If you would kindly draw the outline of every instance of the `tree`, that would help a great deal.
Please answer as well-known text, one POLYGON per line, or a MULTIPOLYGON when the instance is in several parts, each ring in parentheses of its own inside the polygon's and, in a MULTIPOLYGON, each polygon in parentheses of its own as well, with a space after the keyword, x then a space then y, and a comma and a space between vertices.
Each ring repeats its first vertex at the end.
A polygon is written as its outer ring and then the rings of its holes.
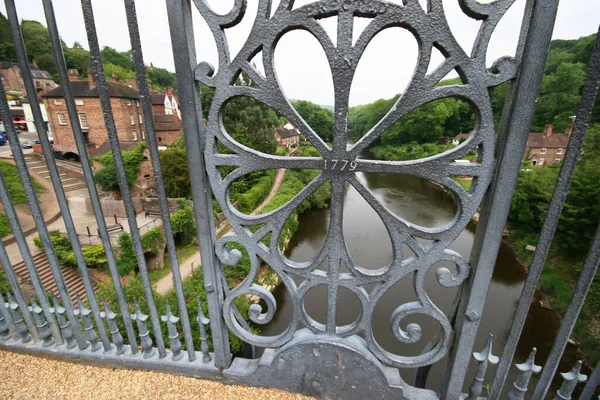
MULTIPOLYGON (((112 151, 94 159, 105 166, 94 173, 94 180, 96 184, 98 184, 103 191, 120 193, 119 185, 116 173, 116 168, 114 164, 114 160, 112 156, 112 151)), ((140 142, 134 150, 121 152, 128 184, 130 187, 134 185, 137 180, 140 165, 144 157, 144 152, 147 146, 145 142, 140 142)))
POLYGON ((73 68, 78 70, 80 74, 85 75, 87 71, 91 68, 91 57, 89 51, 83 48, 83 46, 78 42, 74 42, 72 47, 65 49, 64 54, 66 63, 68 68, 73 68))
POLYGON ((165 189, 168 197, 173 198, 189 198, 191 195, 191 189, 186 151, 184 149, 177 147, 170 147, 160 152, 160 161, 162 170, 165 189))
POLYGON ((56 76, 57 74, 56 67, 52 53, 52 48, 47 29, 40 22, 33 20, 21 20, 21 27, 23 38, 30 63, 35 60, 40 69, 48 71, 51 75, 56 76))
POLYGON ((14 46, 12 42, 12 38, 7 18, 0 12, 0 60, 17 62, 14 46))
POLYGON ((173 73, 163 68, 154 67, 151 63, 151 65, 146 71, 147 75, 147 79, 154 85, 157 90, 164 90, 168 88, 176 88, 177 84, 176 75, 173 73))
POLYGON ((334 122, 334 116, 333 111, 322 107, 309 101, 301 100, 292 103, 292 104, 298 113, 313 130, 326 142, 333 142, 334 122))
POLYGON ((134 63, 132 55, 132 51, 130 50, 124 52, 120 52, 113 48, 106 45, 101 51, 101 55, 103 63, 117 65, 128 71, 134 71, 134 63))

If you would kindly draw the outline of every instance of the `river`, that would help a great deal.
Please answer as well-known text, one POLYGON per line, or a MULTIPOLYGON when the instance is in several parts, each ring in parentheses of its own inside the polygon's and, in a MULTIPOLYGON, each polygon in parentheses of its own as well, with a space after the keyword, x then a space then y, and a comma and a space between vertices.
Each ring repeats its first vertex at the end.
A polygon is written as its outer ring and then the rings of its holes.
MULTIPOLYGON (((451 220, 456 212, 455 202, 445 191, 429 182, 415 177, 382 174, 360 173, 359 178, 366 183, 377 199, 398 215, 411 222, 428 227, 439 226, 451 220)), ((526 277, 526 272, 517 259, 511 247, 502 242, 493 276, 475 347, 477 351, 482 349, 489 334, 494 334, 493 354, 500 355, 507 338, 516 306, 526 277)), ((392 259, 392 246, 385 226, 376 213, 352 186, 348 185, 345 196, 343 229, 347 244, 353 258, 364 267, 377 268, 387 264, 392 259)), ((405 322, 418 322, 423 328, 423 338, 416 345, 404 345, 395 340, 390 327, 390 314, 397 306, 416 299, 410 275, 391 288, 381 300, 375 310, 373 324, 375 337, 379 344, 387 350, 402 355, 418 355, 440 326, 431 320, 417 316, 407 318, 405 322)), ((542 308, 537 299, 533 304, 516 353, 516 360, 523 363, 534 345, 538 350, 536 363, 543 365, 551 346, 560 322, 555 312, 542 308)), ((329 220, 329 209, 320 209, 306 212, 300 216, 299 228, 286 250, 286 255, 293 261, 311 261, 319 251, 327 232, 329 220)), ((264 335, 272 335, 284 331, 290 321, 290 305, 285 288, 282 284, 275 292, 278 310, 272 322, 261 329, 264 335)), ((437 306, 445 312, 449 311, 457 289, 444 288, 435 280, 435 268, 428 273, 426 286, 427 292, 437 306)), ((358 315, 358 299, 345 289, 338 293, 338 324, 351 323, 358 315)), ((307 311, 316 321, 325 322, 326 292, 317 288, 308 292, 304 300, 307 311)), ((468 260, 472 249, 476 225, 470 224, 449 247, 468 260)), ((444 369, 445 359, 435 363, 430 372, 427 387, 434 390, 438 389, 444 369)), ((565 372, 571 368, 577 355, 574 346, 569 346, 559 371, 565 372)), ((402 378, 409 384, 414 383, 414 370, 401 370, 402 378)), ((515 371, 513 366, 504 391, 511 390, 515 371)), ((490 366, 485 382, 491 382, 496 367, 490 366)), ((467 378, 466 391, 476 368, 472 367, 467 378)))

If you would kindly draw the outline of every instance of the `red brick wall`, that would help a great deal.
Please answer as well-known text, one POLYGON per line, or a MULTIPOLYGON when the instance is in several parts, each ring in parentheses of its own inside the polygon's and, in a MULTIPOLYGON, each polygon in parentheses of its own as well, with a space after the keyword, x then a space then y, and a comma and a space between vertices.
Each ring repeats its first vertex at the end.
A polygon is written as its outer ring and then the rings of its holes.
POLYGON ((173 130, 171 131, 158 131, 156 132, 157 142, 158 146, 164 146, 168 144, 172 144, 176 142, 182 131, 178 130, 173 130))
MULTIPOLYGON (((143 125, 139 123, 138 110, 135 99, 111 98, 111 105, 118 136, 120 141, 133 141, 134 137, 133 132, 136 132, 138 141, 142 141, 142 136, 141 132, 143 125), (131 125, 130 118, 132 114, 134 118, 134 125, 131 125), (126 105, 129 100, 131 106, 126 105)), ((64 98, 61 105, 56 105, 53 101, 58 98, 45 98, 44 102, 53 134, 53 139, 56 144, 73 144, 75 143, 64 98), (67 125, 59 125, 58 113, 64 113, 67 120, 67 125)), ((88 132, 89 141, 97 146, 99 146, 109 139, 104 121, 102 109, 99 98, 89 98, 81 98, 83 105, 77 105, 77 111, 86 114, 89 127, 88 132)))
POLYGON ((530 159, 533 156, 537 156, 537 159, 544 158, 544 164, 542 165, 547 165, 554 164, 557 159, 562 163, 563 161, 566 149, 562 148, 562 154, 558 154, 558 148, 546 148, 546 153, 542 154, 542 148, 531 148, 527 148, 526 159, 530 159))

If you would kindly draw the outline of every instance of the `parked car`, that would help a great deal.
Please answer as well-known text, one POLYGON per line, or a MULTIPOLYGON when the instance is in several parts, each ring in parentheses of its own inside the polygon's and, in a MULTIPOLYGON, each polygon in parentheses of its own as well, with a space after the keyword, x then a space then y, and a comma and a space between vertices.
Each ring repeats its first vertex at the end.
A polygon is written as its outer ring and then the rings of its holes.
POLYGON ((24 149, 28 149, 32 148, 34 144, 40 144, 40 140, 38 139, 31 139, 22 144, 22 148, 24 149))
POLYGON ((7 141, 6 136, 4 132, 0 131, 0 146, 7 144, 7 141))

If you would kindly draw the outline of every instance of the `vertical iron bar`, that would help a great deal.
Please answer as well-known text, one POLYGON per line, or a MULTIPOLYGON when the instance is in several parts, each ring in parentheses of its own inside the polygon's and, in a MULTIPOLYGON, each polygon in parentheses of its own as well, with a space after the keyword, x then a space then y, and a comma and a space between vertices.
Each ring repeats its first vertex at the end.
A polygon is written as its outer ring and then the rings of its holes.
MULTIPOLYGON (((27 304, 23 294, 19 283, 5 248, 4 243, 0 239, 0 266, 1 264, 11 288, 20 307, 27 309, 27 304)), ((24 315, 25 322, 35 342, 40 340, 38 332, 32 317, 28 311, 24 315)), ((7 186, 4 184, 0 184, 0 191, 7 186)), ((3 178, 0 173, 0 178, 3 182, 3 178)), ((4 302, 3 301, 0 296, 0 302, 4 302)), ((1 203, 4 204, 4 199, 1 203)), ((4 304, 0 304, 1 307, 4 304)))
POLYGON ((194 79, 193 69, 196 65, 195 47, 190 0, 167 0, 167 8, 181 107, 188 161, 198 239, 201 252, 201 258, 210 317, 215 359, 215 365, 220 368, 227 368, 231 362, 231 354, 227 329, 222 316, 223 289, 220 277, 222 275, 219 262, 216 258, 213 245, 214 231, 214 223, 212 213, 211 189, 204 166, 204 128, 199 84, 194 79))
POLYGON ((125 170, 118 136, 112 111, 111 101, 108 91, 108 86, 104 72, 99 44, 94 19, 93 8, 90 0, 81 0, 82 8, 94 73, 96 77, 96 86, 99 95, 115 167, 120 190, 129 225, 140 274, 144 288, 144 292, 149 311, 159 356, 163 359, 166 355, 164 340, 150 281, 135 212, 125 170))
POLYGON ((167 196, 164 185, 153 120, 152 107, 150 100, 146 77, 146 71, 143 56, 134 0, 125 0, 125 6, 134 61, 138 89, 145 125, 146 135, 154 176, 156 190, 159 202, 161 215, 165 232, 167 247, 171 264, 178 305, 189 361, 194 361, 196 358, 188 312, 186 305, 176 247, 174 241, 167 196))
MULTIPOLYGON (((34 119, 35 126, 38 134, 57 200, 80 272, 85 289, 97 323, 100 321, 98 305, 95 297, 92 284, 75 228, 57 166, 55 162, 52 149, 48 138, 35 88, 31 76, 31 72, 25 47, 20 29, 12 29, 13 41, 26 91, 34 119)), ((14 26, 18 26, 18 20, 14 0, 5 0, 9 22, 14 26)), ((106 350, 110 350, 110 343, 104 327, 99 329, 106 350)), ((69 304, 63 301, 68 310, 69 304)))
POLYGON ((600 262, 600 224, 599 222, 592 245, 586 259, 578 281, 576 285, 568 307, 563 318, 562 324, 559 329, 551 351, 546 361, 545 367, 540 376, 533 398, 545 398, 552 380, 558 367, 560 359, 571 335, 590 288, 592 284, 600 262))
MULTIPOLYGON (((129 311, 117 267, 111 241, 99 199, 98 192, 93 179, 93 173, 84 138, 79 122, 77 111, 71 86, 69 80, 67 69, 52 3, 52 0, 43 0, 43 4, 51 43, 60 80, 74 138, 79 154, 84 177, 88 190, 92 207, 98 226, 99 235, 105 250, 106 257, 126 331, 128 340, 131 345, 131 350, 134 355, 138 352, 137 342, 135 332, 130 318, 129 311)), ((96 310, 94 316, 97 326, 101 326, 105 332, 103 318, 98 319, 99 313, 99 307, 96 301, 96 310)), ((105 345, 105 340, 103 336, 103 345, 105 345)))
POLYGON ((580 397, 580 400, 591 400, 597 387, 600 386, 600 362, 599 360, 590 376, 588 381, 580 397))
MULTIPOLYGON (((16 332, 23 343, 26 343, 32 340, 27 327, 23 320, 22 314, 19 311, 20 307, 13 299, 9 290, 7 290, 6 293, 7 298, 7 302, 9 306, 9 312, 10 310, 12 320, 16 328, 16 332)), ((23 311, 24 314, 28 309, 27 306, 23 311)), ((40 332, 40 338, 42 338, 42 334, 40 332)), ((36 328, 37 326, 37 320, 36 322, 36 328)))
MULTIPOLYGON (((45 303, 44 312, 57 343, 62 343, 62 338, 60 338, 60 330, 53 316, 49 311, 49 307, 45 292, 36 269, 33 259, 17 215, 13 204, 9 194, 7 186, 2 173, 0 171, 0 201, 2 204, 13 233, 15 240, 20 251, 25 265, 29 274, 36 293, 42 303, 45 303)), ((28 306, 20 290, 15 293, 20 308, 27 311, 23 311, 23 315, 30 331, 35 333, 34 340, 39 341, 39 335, 33 319, 28 310, 28 306)), ((12 265, 6 254, 6 260, 1 260, 5 269, 12 265)), ((2 244, 3 259, 6 252, 2 244)), ((0 87, 4 86, 0 79, 0 87)), ((0 96, 5 95, 3 90, 0 96)), ((18 282, 11 282, 18 285, 18 282)), ((5 100, 0 102, 5 104, 5 100)))
POLYGON ((517 76, 509 89, 501 123, 501 142, 495 174, 483 205, 482 219, 479 223, 471 258, 474 273, 465 289, 455 328, 456 340, 449 354, 449 364, 442 385, 442 398, 450 400, 459 398, 463 385, 481 318, 492 274, 509 211, 534 110, 541 83, 558 5, 558 0, 529 0, 527 4, 516 57, 520 64, 517 76))
POLYGON ((568 192, 571 183, 574 170, 581 151, 600 83, 600 33, 596 38, 594 50, 589 64, 586 81, 583 90, 579 108, 577 112, 572 135, 570 139, 548 210, 532 260, 527 278, 522 290, 513 321, 510 333, 503 351, 490 394, 491 398, 499 397, 505 382, 519 340, 551 245, 568 192))

